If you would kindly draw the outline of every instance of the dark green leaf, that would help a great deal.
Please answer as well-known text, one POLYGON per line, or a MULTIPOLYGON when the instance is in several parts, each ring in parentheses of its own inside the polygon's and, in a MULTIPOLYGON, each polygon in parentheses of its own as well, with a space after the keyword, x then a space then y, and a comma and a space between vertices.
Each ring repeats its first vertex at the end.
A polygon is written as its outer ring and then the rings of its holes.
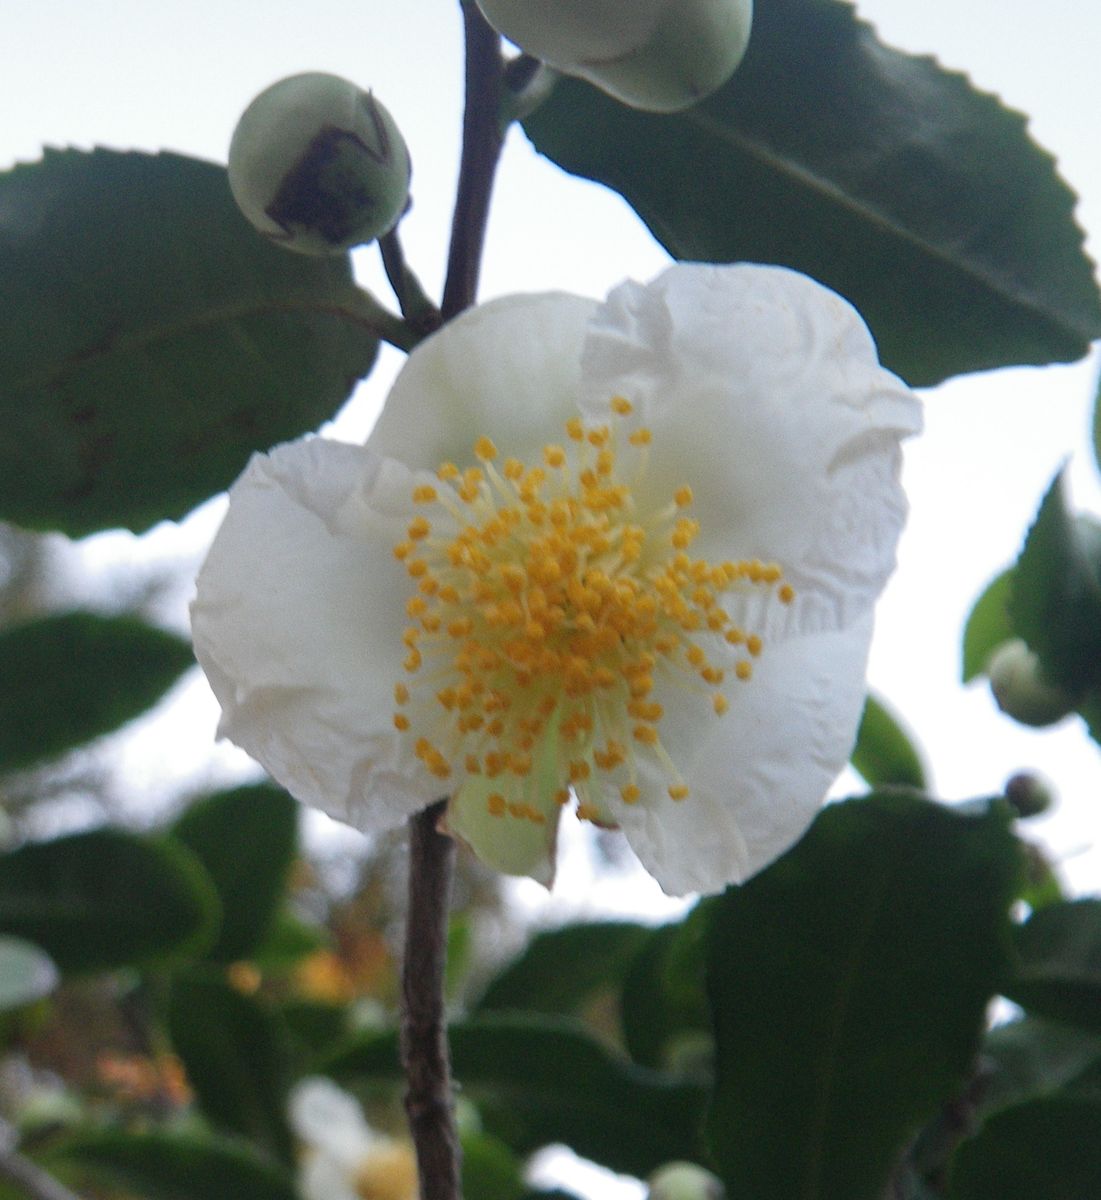
POLYGON ((1101 381, 1099 381, 1096 398, 1094 403, 1093 422, 1093 445, 1097 464, 1101 469, 1101 381))
POLYGON ((325 929, 304 921, 287 908, 280 908, 275 911, 272 921, 261 942, 250 955, 252 961, 264 971, 280 972, 291 969, 304 958, 330 945, 331 940, 325 929))
POLYGON ((950 1200, 1088 1200, 1101 1195, 1101 1102, 1066 1097, 1039 1099, 1002 1111, 988 1121, 977 1137, 961 1145, 951 1176, 950 1200))
POLYGON ((378 344, 363 295, 353 285, 348 261, 292 254, 266 243, 235 210, 222 166, 174 155, 47 150, 44 160, 0 175, 0 418, 6 433, 0 445, 0 517, 33 528, 54 528, 75 536, 115 525, 141 530, 164 518, 178 517, 234 480, 251 452, 308 431, 330 417, 373 363, 378 344))
POLYGON ((708 1126, 712 1152, 731 1193, 741 1200, 880 1200, 898 1155, 923 1123, 962 1089, 978 1050, 988 1003, 1008 969, 1008 910, 1019 884, 1020 854, 1003 807, 992 807, 985 815, 966 817, 916 797, 894 794, 828 806, 796 848, 742 888, 729 890, 714 908, 708 965, 709 991, 716 1022, 717 1060, 715 1095, 708 1126))
POLYGON ((1008 607, 1012 588, 1013 574, 1011 569, 1002 572, 988 584, 972 609, 964 628, 962 648, 962 682, 966 683, 984 673, 991 655, 1000 645, 1016 636, 1010 619, 1008 607))
POLYGON ((983 1044, 982 1061, 985 1079, 981 1100, 982 1112, 987 1113, 1061 1090, 1093 1065, 1101 1061, 1101 1037, 1060 1023, 1027 1017, 996 1027, 990 1031, 983 1044))
POLYGON ((483 1133, 475 1133, 462 1138, 462 1200, 519 1200, 526 1193, 522 1175, 522 1165, 505 1144, 499 1140, 483 1133))
MULTIPOLYGON (((449 1038, 455 1075, 464 1093, 479 1106, 487 1129, 521 1155, 550 1143, 563 1142, 579 1154, 616 1170, 642 1176, 668 1160, 699 1155, 699 1129, 704 1097, 703 1089, 621 1061, 575 1024, 535 1015, 499 1014, 452 1025, 449 1038)), ((325 1073, 401 1081, 396 1035, 369 1037, 346 1048, 323 1066, 325 1073)))
POLYGON ((22 939, 0 934, 0 1013, 36 1001, 49 994, 58 982, 57 968, 47 954, 38 947, 22 939))
POLYGON ((285 879, 296 852, 298 805, 287 792, 268 783, 215 793, 193 803, 178 819, 170 832, 193 852, 209 874, 220 897, 223 918, 220 936, 208 953, 210 960, 226 963, 250 956, 268 932, 284 891, 285 879))
POLYGON ((73 1168, 108 1187, 119 1187, 138 1193, 147 1200, 299 1200, 291 1176, 258 1156, 244 1144, 206 1135, 160 1132, 132 1133, 105 1131, 77 1134, 50 1151, 48 1164, 73 1168))
POLYGON ((180 974, 172 981, 168 1010, 168 1029, 173 1046, 182 1061, 201 1108, 210 1121, 227 1132, 241 1134, 275 1158, 288 1163, 293 1161, 292 1140, 286 1118, 289 1055, 285 1031, 259 998, 241 994, 218 977, 180 974))
POLYGON ((107 617, 75 612, 38 619, 0 633, 0 771, 24 768, 114 730, 148 709, 194 661, 189 643, 131 617, 107 617))
POLYGON ((510 963, 488 985, 477 1006, 480 1011, 516 1009, 553 1014, 575 1012, 596 990, 617 986, 629 961, 652 933, 646 926, 626 922, 597 922, 571 925, 537 934, 520 957, 510 963))
POLYGON ((567 79, 523 124, 538 150, 572 173, 603 182, 623 195, 670 253, 679 259, 718 262, 746 260, 793 266, 850 298, 872 327, 884 362, 914 384, 932 384, 956 374, 1015 363, 1042 363, 1079 358, 1101 331, 1101 304, 1073 214, 1074 194, 1056 175, 1052 158, 1029 139, 1025 119, 927 58, 911 57, 883 45, 849 5, 829 0, 757 0, 749 53, 726 87, 698 106, 675 116, 656 116, 626 108, 585 84, 567 79))
POLYGON ((0 928, 43 947, 63 972, 99 970, 170 960, 201 950, 212 936, 218 921, 217 899, 206 875, 183 848, 118 830, 102 829, 24 846, 0 856, 0 928))
POLYGON ((866 701, 851 758, 851 764, 871 788, 903 786, 920 790, 926 787, 926 775, 919 753, 899 720, 882 701, 869 693, 866 701))
POLYGON ((1005 990, 1006 995, 1031 1013, 1068 1022, 1101 1034, 1101 900, 1079 900, 1047 906, 1034 913, 1017 932, 1017 944, 1020 960, 1015 976, 1005 990))
POLYGON ((703 901, 684 920, 655 929, 633 961, 625 977, 621 998, 621 1015, 626 1045, 633 1059, 646 1067, 686 1070, 710 1065, 713 1048, 713 1037, 704 984, 706 912, 712 902, 703 901))
POLYGON ((1039 658, 1045 676, 1071 694, 1101 686, 1101 525, 1084 518, 1077 518, 1067 509, 1062 473, 1058 474, 1046 494, 1016 566, 1009 611, 1016 631, 1039 658))

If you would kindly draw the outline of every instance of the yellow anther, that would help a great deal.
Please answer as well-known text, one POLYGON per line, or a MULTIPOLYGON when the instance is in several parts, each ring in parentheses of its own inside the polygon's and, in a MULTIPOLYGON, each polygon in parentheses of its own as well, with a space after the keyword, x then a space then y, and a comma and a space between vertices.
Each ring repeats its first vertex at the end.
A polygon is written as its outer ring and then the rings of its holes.
POLYGON ((637 725, 632 731, 632 736, 639 742, 645 745, 652 746, 656 745, 659 741, 658 731, 651 726, 645 725, 637 725))
POLYGON ((477 775, 481 774, 481 762, 477 755, 473 754, 469 754, 465 756, 464 765, 467 772, 472 775, 477 775))
POLYGON ((639 787, 634 784, 627 784, 620 789, 620 794, 623 801, 627 804, 631 805, 635 804, 639 801, 641 794, 639 787))
POLYGON ((777 596, 781 603, 786 604, 791 604, 795 597, 795 589, 789 584, 785 583, 778 589, 777 596))
POLYGON ((414 559, 407 562, 406 567, 407 572, 410 577, 418 580, 428 574, 429 568, 427 562, 421 559, 414 559))
POLYGON ((570 417, 566 423, 566 431, 570 439, 576 442, 584 440, 584 428, 582 420, 578 417, 570 417))
POLYGON ((683 508, 692 504, 694 498, 692 488, 686 485, 677 489, 674 495, 674 500, 677 506, 683 508))
POLYGON ((612 411, 621 416, 625 416, 633 413, 633 406, 627 398, 619 395, 612 398, 611 403, 612 411))
POLYGON ((422 656, 418 650, 412 649, 403 662, 403 666, 406 671, 410 673, 416 672, 422 664, 422 656))
POLYGON ((712 698, 712 706, 713 710, 717 716, 721 716, 727 712, 729 708, 729 702, 723 693, 715 693, 712 698))
POLYGON ((428 601, 422 596, 418 594, 410 597, 406 604, 406 613, 411 618, 417 618, 423 615, 428 609, 428 601))
POLYGON ((689 795, 689 788, 685 785, 681 784, 677 784, 668 787, 667 791, 670 798, 675 801, 680 801, 686 799, 689 795))
POLYGON ((416 541, 425 539, 431 531, 431 526, 428 520, 422 516, 418 516, 411 522, 407 528, 407 535, 411 540, 416 541))
POLYGON ((495 444, 489 437, 483 436, 478 439, 474 446, 474 454, 481 461, 486 462, 494 460, 498 454, 498 450, 495 444))
POLYGON ((629 438, 629 442, 633 445, 637 447, 650 445, 652 441, 652 431, 647 428, 643 428, 632 432, 629 438))
POLYGON ((736 676, 739 680, 744 682, 749 681, 752 677, 753 670, 752 663, 748 660, 740 660, 735 667, 735 672, 736 676))
POLYGON ((543 460, 547 466, 556 469, 562 468, 566 462, 566 454, 564 448, 559 445, 546 445, 543 449, 543 460))
POLYGON ((414 548, 411 542, 403 542, 396 543, 393 549, 394 557, 399 561, 404 561, 414 548))
POLYGON ((409 730, 410 724, 408 717, 402 713, 396 713, 393 717, 393 725, 398 731, 405 732, 409 730))
POLYGON ((502 794, 494 792, 490 794, 487 799, 487 809, 490 815, 497 817, 504 817, 507 808, 507 804, 505 798, 502 794))
POLYGON ((438 497, 437 489, 431 485, 425 484, 417 487, 413 490, 412 497, 415 503, 428 503, 436 501, 438 497))
POLYGON ((762 639, 756 635, 751 635, 746 638, 746 650, 754 657, 759 656, 763 647, 762 639))
POLYGON ((394 699, 396 704, 403 705, 408 702, 410 694, 407 686, 400 682, 395 684, 394 689, 394 699))
POLYGON ((440 464, 437 470, 437 478, 444 482, 452 481, 460 477, 460 471, 456 464, 449 462, 445 462, 440 464))

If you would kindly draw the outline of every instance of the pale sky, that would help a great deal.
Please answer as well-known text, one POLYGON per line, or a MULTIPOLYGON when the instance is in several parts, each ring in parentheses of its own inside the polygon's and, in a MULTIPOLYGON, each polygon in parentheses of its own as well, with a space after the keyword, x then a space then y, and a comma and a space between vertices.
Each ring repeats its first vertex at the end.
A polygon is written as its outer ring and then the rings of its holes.
MULTIPOLYGON (((281 76, 312 68, 342 74, 377 92, 402 127, 414 160, 414 210, 402 227, 407 254, 430 290, 441 280, 457 156, 461 97, 458 5, 450 0, 324 0, 245 3, 240 0, 0 0, 6 32, 0 51, 0 166, 37 157, 42 144, 176 150, 222 161, 237 115, 257 91, 281 76)), ((1101 876, 1101 851, 1078 853, 1097 840, 1101 755, 1074 718, 1052 732, 1030 733, 996 713, 983 688, 958 685, 958 643, 964 617, 986 581, 1012 559, 1050 478, 1069 455, 1076 503, 1101 513, 1101 490, 1088 451, 1088 423, 1097 359, 1073 367, 1010 371, 957 381, 928 395, 926 434, 909 448, 906 479, 913 507, 898 572, 881 605, 871 679, 917 731, 943 797, 992 793, 1018 767, 1038 766, 1055 782, 1063 803, 1041 829, 1078 890, 1096 890, 1101 876)), ((1062 171, 1082 197, 1079 218, 1095 230, 1094 253, 1101 247, 1101 167, 1095 78, 1101 46, 1101 10, 1077 0, 922 0, 866 0, 858 6, 888 42, 916 52, 931 52, 1032 116, 1034 134, 1059 158, 1062 171)), ((663 253, 618 197, 565 176, 532 153, 520 133, 513 132, 501 166, 482 293, 559 288, 599 296, 624 277, 648 278, 667 262, 663 253)), ((176 784, 204 751, 214 725, 214 702, 195 684, 183 704, 196 737, 137 770, 150 772, 145 791, 176 784)), ((389 354, 338 428, 344 438, 363 437, 399 358, 389 354)), ((145 542, 165 554, 195 543, 215 520, 209 515, 181 534, 165 528, 145 542)), ((117 564, 138 552, 129 537, 97 538, 104 559, 117 564)), ((358 255, 367 282, 379 278, 372 249, 358 255)), ((181 623, 182 605, 166 618, 181 623)))

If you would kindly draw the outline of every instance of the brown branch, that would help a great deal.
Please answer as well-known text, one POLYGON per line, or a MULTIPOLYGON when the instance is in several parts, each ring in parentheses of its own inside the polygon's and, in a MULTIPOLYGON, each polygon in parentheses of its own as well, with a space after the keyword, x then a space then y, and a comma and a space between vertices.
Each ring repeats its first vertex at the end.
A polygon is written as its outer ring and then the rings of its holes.
POLYGON ((458 1140, 454 1120, 443 994, 446 957, 448 912, 455 853, 454 840, 437 832, 437 822, 447 803, 442 800, 410 819, 410 862, 407 921, 402 979, 401 1050, 407 1085, 405 1104, 416 1152, 420 1179, 420 1200, 458 1200, 461 1196, 458 1140))
POLYGON ((500 103, 504 65, 498 36, 487 23, 473 0, 461 0, 466 42, 465 104, 460 172, 452 225, 447 274, 441 305, 442 318, 446 322, 474 303, 476 297, 494 177, 503 141, 500 113, 500 103))

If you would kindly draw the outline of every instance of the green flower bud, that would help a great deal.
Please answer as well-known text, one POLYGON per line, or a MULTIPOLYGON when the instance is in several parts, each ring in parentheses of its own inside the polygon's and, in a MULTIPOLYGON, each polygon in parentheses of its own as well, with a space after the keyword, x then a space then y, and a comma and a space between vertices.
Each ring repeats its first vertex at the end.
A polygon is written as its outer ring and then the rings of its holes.
POLYGON ((477 0, 488 21, 524 51, 563 72, 581 77, 632 107, 655 112, 675 112, 690 107, 723 85, 740 63, 748 45, 752 19, 752 0, 477 0))
POLYGON ((658 1169, 650 1178, 648 1200, 723 1200, 725 1192, 722 1182, 710 1172, 690 1162, 671 1162, 658 1169))
POLYGON ((1002 644, 992 655, 986 669, 995 701, 1003 712, 1025 725, 1040 727, 1053 724, 1069 714, 1075 707, 1075 699, 1058 686, 1052 684, 1043 676, 1039 660, 1021 639, 1013 639, 1002 644))
POLYGON ((230 188, 239 208, 258 231, 283 246, 307 254, 332 255, 377 238, 393 228, 407 205, 411 167, 407 147, 393 118, 380 102, 345 79, 322 73, 306 73, 282 79, 258 95, 241 116, 231 142, 228 167, 230 188))

